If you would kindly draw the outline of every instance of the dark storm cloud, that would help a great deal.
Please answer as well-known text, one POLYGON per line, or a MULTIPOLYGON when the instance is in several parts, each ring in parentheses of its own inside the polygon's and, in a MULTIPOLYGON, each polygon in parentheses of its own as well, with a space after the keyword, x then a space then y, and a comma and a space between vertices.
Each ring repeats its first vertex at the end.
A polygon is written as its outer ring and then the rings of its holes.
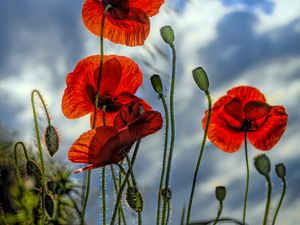
POLYGON ((247 12, 234 12, 224 17, 218 25, 217 30, 218 34, 217 39, 205 47, 198 50, 199 54, 203 60, 202 63, 211 76, 211 83, 216 87, 221 84, 230 82, 254 65, 261 65, 286 56, 300 56, 300 33, 296 31, 295 27, 300 21, 299 19, 295 20, 283 27, 278 28, 266 33, 259 34, 254 31, 255 26, 258 22, 258 20, 254 14, 247 12))
POLYGON ((79 34, 81 9, 81 3, 69 0, 63 1, 56 0, 48 1, 39 1, 35 0, 27 1, 23 0, 19 1, 13 0, 1 2, 0 12, 1 16, 0 24, 1 30, 0 55, 0 78, 5 72, 14 73, 18 70, 20 65, 26 60, 26 58, 34 53, 43 52, 44 58, 40 58, 40 62, 47 64, 51 70, 51 65, 56 58, 56 55, 62 54, 66 55, 69 62, 74 63, 75 59, 79 58, 78 56, 82 50, 82 41, 79 34), (55 46, 66 46, 67 52, 58 52, 52 51, 55 46), (22 59, 19 55, 23 56, 24 61, 15 62, 14 57, 17 56, 22 59), (57 36, 57 40, 46 39, 48 33, 50 37, 57 36), (25 30, 29 33, 24 33, 25 30))

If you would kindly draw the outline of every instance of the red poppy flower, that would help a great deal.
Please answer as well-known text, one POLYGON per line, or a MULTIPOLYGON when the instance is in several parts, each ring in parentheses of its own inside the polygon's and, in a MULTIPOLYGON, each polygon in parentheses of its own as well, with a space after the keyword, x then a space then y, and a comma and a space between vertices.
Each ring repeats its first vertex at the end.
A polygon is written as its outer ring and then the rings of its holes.
POLYGON ((144 45, 143 44, 149 33, 150 29, 150 24, 149 17, 150 17, 158 13, 160 7, 164 2, 164 0, 85 0, 82 10, 82 16, 85 26, 93 33, 99 36, 102 18, 105 8, 109 3, 112 7, 107 12, 103 33, 104 37, 115 43, 124 44, 130 46, 144 45))
POLYGON ((162 118, 160 113, 152 110, 146 110, 145 112, 141 112, 140 107, 142 106, 138 102, 134 102, 123 107, 116 117, 114 127, 110 126, 104 126, 98 127, 83 134, 75 141, 69 150, 68 155, 69 160, 76 163, 85 163, 89 165, 74 172, 82 172, 83 170, 96 168, 119 162, 124 159, 124 151, 128 152, 134 143, 136 141, 161 129, 162 125, 162 118))
MULTIPOLYGON (((278 142, 286 128, 288 116, 283 106, 272 106, 267 103, 263 94, 256 88, 248 86, 239 86, 228 91, 226 95, 222 97, 213 105, 212 110, 208 133, 208 137, 217 147, 226 152, 235 152, 240 148, 244 140, 244 132, 246 132, 247 137, 252 144, 258 149, 263 150, 269 150, 278 142)), ((202 121, 203 128, 205 127, 207 116, 207 110, 202 121)))
MULTIPOLYGON (((137 64, 130 59, 126 57, 110 55, 111 56, 104 56, 103 71, 100 80, 100 87, 98 99, 98 106, 97 115, 98 121, 97 125, 101 125, 103 112, 102 108, 105 106, 105 109, 107 121, 107 125, 113 125, 113 120, 117 113, 123 105, 138 97, 133 96, 133 95, 142 83, 142 74, 137 64)), ((99 75, 100 55, 94 55, 81 60, 77 65, 72 73, 68 74, 66 79, 67 87, 65 90, 62 101, 62 111, 66 117, 72 119, 81 117, 92 112, 92 119, 94 112, 94 105, 96 96, 97 82, 99 75)))

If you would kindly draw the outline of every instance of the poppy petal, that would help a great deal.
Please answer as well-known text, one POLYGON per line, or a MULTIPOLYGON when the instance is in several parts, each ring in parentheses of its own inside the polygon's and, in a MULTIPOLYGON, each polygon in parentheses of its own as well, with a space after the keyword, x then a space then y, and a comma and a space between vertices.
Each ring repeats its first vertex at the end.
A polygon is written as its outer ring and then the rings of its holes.
MULTIPOLYGON (((106 119, 106 126, 112 126, 114 124, 114 120, 116 116, 119 113, 117 112, 113 112, 109 113, 107 112, 105 113, 106 119)), ((103 110, 97 110, 97 114, 95 123, 95 127, 97 127, 104 126, 103 121, 103 110)), ((94 117, 94 112, 93 112, 90 117, 90 125, 92 128, 94 117)))
POLYGON ((133 101, 123 106, 116 116, 114 120, 114 125, 112 125, 118 129, 121 129, 126 126, 131 122, 141 115, 141 109, 144 111, 152 110, 151 106, 145 101, 143 99, 136 97, 133 100, 133 101))
MULTIPOLYGON (((227 120, 222 115, 222 114, 216 111, 212 111, 211 116, 208 132, 208 137, 210 141, 223 151, 230 153, 231 153, 235 152, 239 150, 242 144, 244 139, 243 132, 239 132, 234 129, 229 128, 227 124, 228 124, 227 120)), ((208 115, 208 114, 207 110, 205 113, 205 117, 202 120, 202 124, 204 130, 206 128, 205 127, 208 115)))
MULTIPOLYGON (((148 17, 144 11, 140 9, 134 8, 130 8, 129 11, 125 17, 121 19, 115 18, 108 13, 107 14, 104 27, 103 36, 111 41, 115 43, 124 44, 129 46, 133 46, 142 45, 149 34, 150 30, 150 22, 148 17)), ((85 25, 90 31, 96 35, 100 36, 100 28, 104 10, 103 7, 102 2, 94 0, 86 0, 83 5, 82 11, 82 15, 83 21, 85 25)))
MULTIPOLYGON (((99 75, 100 55, 93 55, 81 60, 76 66, 73 72, 68 75, 66 79, 67 87, 65 90, 62 101, 62 110, 65 116, 71 119, 78 118, 94 111, 94 100, 97 88, 96 87, 97 79, 99 75)), ((104 56, 104 63, 102 76, 100 84, 103 83, 102 92, 116 92, 113 94, 119 94, 123 92, 135 93, 138 88, 142 83, 142 74, 137 64, 129 58, 122 56, 111 55, 107 56, 104 56), (111 71, 120 71, 117 60, 121 66, 121 74, 118 72, 112 75, 111 71)))
POLYGON ((224 111, 229 115, 238 121, 242 121, 243 111, 243 105, 241 101, 237 98, 233 98, 233 99, 224 105, 224 111))
POLYGON ((68 152, 68 159, 73 162, 80 163, 97 164, 105 162, 105 160, 110 155, 101 154, 100 152, 105 144, 107 144, 108 140, 117 135, 118 131, 115 128, 106 126, 108 127, 99 127, 95 129, 87 131, 83 134, 73 143, 68 152))
MULTIPOLYGON (((118 95, 116 95, 113 102, 115 109, 108 112, 107 110, 105 113, 106 118, 106 126, 111 126, 114 124, 114 120, 118 112, 121 108, 124 105, 129 103, 135 99, 137 97, 127 92, 125 92, 118 95)), ((103 121, 103 113, 104 111, 102 109, 98 109, 95 123, 95 127, 104 126, 103 121)), ((90 125, 92 128, 94 117, 94 111, 91 115, 90 120, 90 125)))
POLYGON ((142 10, 150 17, 157 14, 158 13, 161 6, 164 2, 164 0, 130 0, 129 3, 129 7, 141 9, 142 10))
POLYGON ((92 96, 96 93, 96 83, 94 77, 95 71, 99 65, 99 56, 89 56, 78 63, 75 68, 73 72, 68 75, 66 79, 67 87, 64 92, 62 100, 62 110, 65 116, 70 119, 73 119, 81 117, 93 111, 94 107, 92 96))
MULTIPOLYGON (((134 140, 137 140, 154 133, 162 128, 162 124, 163 122, 162 117, 160 113, 155 111, 150 110, 145 112, 139 117, 139 118, 132 122, 128 125, 128 129, 130 133, 130 138, 134 140)), ((121 140, 126 136, 121 136, 121 140)))
MULTIPOLYGON (((108 60, 103 64, 102 76, 101 74, 100 85, 100 95, 110 95, 114 93, 118 87, 122 76, 122 68, 120 63, 118 59, 116 58, 112 58, 108 60)), ((95 80, 96 82, 99 75, 97 73, 97 76, 95 76, 95 80)), ((99 65, 100 67, 100 62, 99 65)))
POLYGON ((266 103, 262 102, 255 101, 251 101, 247 103, 246 103, 244 107, 244 114, 246 119, 251 120, 256 120, 265 116, 269 113, 272 107, 266 103))
POLYGON ((256 88, 248 86, 240 86, 233 88, 227 92, 227 95, 230 96, 238 98, 241 102, 246 103, 249 101, 255 101, 266 102, 265 96, 256 88))
POLYGON ((247 136, 249 140, 257 149, 264 150, 270 150, 280 139, 285 130, 287 124, 288 116, 285 111, 284 107, 280 106, 273 106, 268 114, 264 123, 260 128, 253 132, 249 132, 248 131, 247 136))

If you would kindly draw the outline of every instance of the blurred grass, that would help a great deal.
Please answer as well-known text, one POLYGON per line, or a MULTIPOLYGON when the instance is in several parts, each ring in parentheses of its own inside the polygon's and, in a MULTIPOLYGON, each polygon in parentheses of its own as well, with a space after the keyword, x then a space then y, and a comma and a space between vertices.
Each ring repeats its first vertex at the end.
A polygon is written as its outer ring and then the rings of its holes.
MULTIPOLYGON (((17 141, 15 140, 16 133, 10 132, 0 124, 0 225, 5 224, 13 225, 16 224, 39 224, 41 212, 40 201, 40 190, 34 187, 33 179, 26 175, 26 159, 22 151, 18 152, 19 169, 24 185, 24 186, 17 183, 16 170, 13 151, 14 145, 17 141)), ((45 162, 47 174, 46 175, 46 189, 48 202, 46 206, 47 217, 46 224, 55 225, 59 225, 78 224, 80 217, 80 195, 82 186, 75 182, 71 177, 71 170, 65 166, 63 162, 61 162, 50 159, 45 162)), ((29 151, 30 160, 34 160, 38 158, 35 152, 38 152, 27 147, 29 151)))

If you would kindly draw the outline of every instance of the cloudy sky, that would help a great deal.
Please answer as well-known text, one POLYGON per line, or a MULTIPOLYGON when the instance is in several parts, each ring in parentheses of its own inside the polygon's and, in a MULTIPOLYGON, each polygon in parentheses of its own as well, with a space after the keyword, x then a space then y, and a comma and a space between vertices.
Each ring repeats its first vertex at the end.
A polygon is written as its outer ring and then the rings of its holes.
MULTIPOLYGON (((144 83, 138 92, 139 96, 149 101, 156 110, 162 111, 161 103, 152 89, 149 80, 153 73, 161 74, 166 90, 169 90, 170 66, 170 51, 160 38, 159 28, 171 24, 176 34, 176 44, 178 56, 178 68, 175 97, 177 138, 175 145, 171 185, 173 194, 171 224, 178 224, 181 211, 188 198, 192 176, 202 137, 201 119, 207 106, 204 94, 194 84, 191 74, 192 69, 199 66, 205 67, 210 79, 212 97, 214 102, 229 89, 238 85, 250 85, 259 88, 265 95, 271 105, 284 105, 289 116, 287 129, 280 142, 268 153, 273 165, 283 161, 287 166, 288 191, 277 224, 284 225, 299 225, 300 193, 298 186, 300 179, 299 129, 300 125, 300 108, 298 103, 300 96, 300 0, 252 0, 169 0, 161 9, 159 14, 151 19, 151 33, 144 46, 132 48, 105 42, 105 53, 130 56, 138 63, 143 72, 144 83)), ((61 149, 55 158, 67 161, 67 151, 72 142, 83 132, 89 128, 89 116, 74 121, 66 119, 61 112, 61 100, 65 86, 65 76, 74 69, 76 62, 85 57, 99 52, 99 40, 83 26, 81 19, 82 0, 54 0, 50 1, 26 0, 3 0, 0 4, 0 27, 1 31, 0 54, 0 124, 10 130, 17 131, 20 139, 32 143, 34 139, 30 98, 30 91, 36 88, 42 92, 48 104, 55 125, 59 128, 61 136, 61 149)), ((217 204, 214 198, 214 190, 216 185, 226 185, 228 193, 225 203, 224 215, 241 219, 245 180, 244 149, 234 154, 223 153, 209 142, 205 151, 193 208, 193 220, 209 218, 216 216, 217 204)), ((160 172, 164 131, 160 132, 143 140, 136 166, 136 176, 146 202, 144 220, 146 225, 154 225, 157 186, 160 172)), ((256 172, 251 164, 251 170, 248 213, 248 222, 252 225, 260 224, 263 216, 265 201, 265 180, 256 172)), ((89 224, 100 224, 100 198, 95 197, 89 203, 89 224)), ((281 185, 273 170, 272 175, 274 187, 272 213, 279 198, 281 185)), ((93 195, 98 196, 100 183, 99 172, 95 170, 93 180, 93 195)), ((248 153, 251 159, 260 152, 251 146, 248 153)), ((131 224, 136 219, 129 212, 131 224)), ((108 206, 113 207, 112 198, 108 206)), ((70 165, 75 169, 80 165, 70 165)), ((75 174, 73 178, 82 178, 75 174)), ((111 188, 111 182, 106 187, 111 188)))

